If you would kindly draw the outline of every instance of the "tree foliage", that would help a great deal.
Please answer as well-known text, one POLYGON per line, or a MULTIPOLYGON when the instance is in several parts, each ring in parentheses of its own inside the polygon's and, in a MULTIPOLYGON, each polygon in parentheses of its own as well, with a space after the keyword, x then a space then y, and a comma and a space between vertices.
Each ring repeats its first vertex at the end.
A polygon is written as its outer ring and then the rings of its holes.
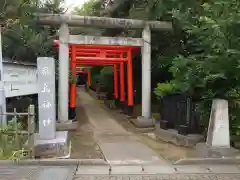
MULTIPOLYGON (((239 30, 240 24, 240 1, 236 0, 200 0, 196 1, 186 0, 179 1, 171 0, 126 0, 122 4, 123 0, 115 0, 107 4, 106 1, 101 1, 104 9, 99 9, 98 14, 103 14, 107 16, 153 20, 159 20, 170 21, 173 23, 174 33, 164 32, 165 33, 152 32, 152 87, 158 97, 164 96, 169 93, 182 92, 192 95, 194 99, 203 100, 203 105, 199 111, 209 112, 209 103, 214 98, 223 98, 229 100, 230 106, 231 118, 236 120, 238 116, 234 110, 238 109, 240 90, 239 82, 240 74, 239 75, 240 60, 240 34, 239 30), (208 102, 206 107, 204 102, 208 102)), ((142 34, 140 30, 123 30, 106 30, 104 35, 118 35, 138 37, 142 34)), ((133 72, 136 76, 133 77, 139 77, 141 71, 140 56, 137 56, 134 60, 134 67, 133 72)), ((135 83, 142 80, 134 78, 136 89, 141 89, 141 83, 135 83)), ((92 9, 87 7, 88 11, 92 9)))
POLYGON ((9 57, 14 60, 21 61, 35 61, 37 56, 48 56, 53 55, 52 46, 52 40, 55 35, 56 28, 46 27, 42 27, 38 26, 34 20, 33 13, 39 12, 54 13, 58 13, 63 12, 63 8, 61 8, 61 0, 51 1, 46 1, 40 4, 37 4, 38 0, 8 0, 0 2, 0 9, 2 9, 0 18, 2 26, 3 42, 3 55, 9 57))

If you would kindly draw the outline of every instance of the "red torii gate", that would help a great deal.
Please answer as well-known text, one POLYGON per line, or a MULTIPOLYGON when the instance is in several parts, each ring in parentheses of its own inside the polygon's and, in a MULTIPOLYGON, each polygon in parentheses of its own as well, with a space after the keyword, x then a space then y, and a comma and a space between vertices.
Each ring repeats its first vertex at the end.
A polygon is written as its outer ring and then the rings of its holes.
MULTIPOLYGON (((127 103, 130 108, 134 105, 133 90, 133 84, 132 61, 132 55, 140 49, 140 48, 132 46, 127 46, 105 45, 88 45, 70 44, 69 47, 70 64, 72 75, 74 79, 73 83, 71 84, 70 95, 70 107, 71 111, 75 110, 76 106, 76 70, 79 65, 96 66, 113 66, 114 78, 114 95, 115 99, 119 99, 118 84, 118 65, 120 65, 120 102, 125 103, 125 93, 124 70, 124 63, 128 64, 127 65, 127 71, 128 99, 127 103)), ((54 45, 55 47, 59 45, 59 41, 54 39, 54 45)), ((88 71, 88 85, 90 85, 90 75, 91 77, 90 71, 88 71)))

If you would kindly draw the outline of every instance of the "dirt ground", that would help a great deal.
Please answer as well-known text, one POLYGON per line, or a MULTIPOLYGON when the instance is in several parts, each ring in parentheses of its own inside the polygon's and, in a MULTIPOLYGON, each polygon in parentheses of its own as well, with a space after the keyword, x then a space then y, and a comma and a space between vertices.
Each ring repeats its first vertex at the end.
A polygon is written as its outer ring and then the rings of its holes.
POLYGON ((72 151, 71 158, 74 159, 102 159, 103 157, 101 152, 94 138, 93 130, 90 123, 89 124, 88 118, 83 107, 80 105, 78 105, 77 110, 77 118, 79 122, 79 127, 77 131, 74 131, 70 132, 70 139, 72 143, 72 151))

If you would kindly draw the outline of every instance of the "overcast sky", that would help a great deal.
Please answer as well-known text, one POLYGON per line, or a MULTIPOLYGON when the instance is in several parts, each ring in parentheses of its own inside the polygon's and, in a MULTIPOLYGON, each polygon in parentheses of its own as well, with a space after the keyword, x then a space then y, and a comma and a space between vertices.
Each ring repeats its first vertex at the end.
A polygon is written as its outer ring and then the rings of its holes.
POLYGON ((87 0, 65 0, 65 5, 69 10, 70 11, 74 9, 75 7, 83 5, 87 0))

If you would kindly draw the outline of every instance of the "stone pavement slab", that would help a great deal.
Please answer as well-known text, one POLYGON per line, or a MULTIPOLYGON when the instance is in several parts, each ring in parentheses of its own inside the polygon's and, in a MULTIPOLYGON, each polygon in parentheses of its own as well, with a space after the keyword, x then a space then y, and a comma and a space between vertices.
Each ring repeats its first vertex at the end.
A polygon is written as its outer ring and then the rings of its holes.
POLYGON ((208 173, 212 172, 207 168, 198 166, 192 166, 186 165, 184 166, 174 166, 174 168, 176 171, 176 173, 185 174, 183 173, 194 174, 208 173))
POLYGON ((240 174, 170 174, 172 175, 164 174, 160 175, 109 175, 111 176, 103 175, 95 175, 87 176, 89 175, 83 176, 74 176, 76 177, 72 180, 240 180, 240 174))
POLYGON ((105 165, 105 166, 103 165, 99 165, 101 166, 79 166, 78 170, 76 171, 76 175, 82 175, 80 174, 84 175, 89 174, 87 175, 97 174, 101 175, 106 174, 104 175, 109 175, 110 169, 110 167, 105 165))
POLYGON ((232 164, 239 165, 240 163, 240 158, 228 158, 224 157, 226 158, 189 158, 181 159, 175 162, 174 164, 177 165, 196 165, 205 164, 214 165, 212 164, 219 165, 227 165, 231 164, 234 165, 232 164))
POLYGON ((1 164, 0 169, 0 179, 3 180, 72 180, 75 172, 76 170, 76 166, 43 166, 23 165, 10 165, 2 166, 1 164))
POLYGON ((140 142, 134 141, 124 141, 126 142, 121 141, 117 141, 114 143, 99 143, 99 145, 106 159, 111 165, 128 164, 150 164, 152 163, 167 164, 167 162, 161 158, 159 157, 157 153, 140 142))
POLYGON ((122 166, 96 165, 80 165, 76 166, 68 165, 61 166, 41 165, 19 165, 9 164, 1 165, 0 163, 0 179, 3 180, 126 180, 177 180, 175 179, 182 180, 240 180, 240 166, 229 165, 209 166, 211 165, 201 166, 174 166, 146 165, 142 166, 140 165, 122 166))
POLYGON ((143 173, 143 169, 142 166, 136 165, 125 165, 121 166, 122 165, 118 166, 111 166, 111 170, 110 173, 111 175, 122 174, 133 174, 138 175, 136 174, 141 174, 143 173))
POLYGON ((75 173, 76 168, 62 167, 43 167, 39 169, 35 179, 38 180, 72 180, 75 173))
POLYGON ((109 175, 161 175, 192 174, 204 174, 208 175, 217 174, 240 174, 240 168, 239 166, 231 165, 225 166, 224 164, 223 166, 219 165, 218 166, 214 165, 210 166, 211 165, 200 165, 202 166, 195 165, 191 166, 187 165, 175 166, 177 165, 112 165, 108 166, 79 166, 76 175, 109 175))
POLYGON ((208 168, 212 173, 238 173, 240 172, 240 168, 239 166, 235 166, 219 165, 214 165, 210 166, 211 165, 207 166, 204 167, 208 168))
POLYGON ((23 166, 21 167, 13 165, 9 166, 11 165, 3 166, 1 164, 0 169, 0 179, 3 180, 19 180, 23 179, 25 180, 29 180, 34 176, 36 172, 38 167, 36 166, 23 166))
POLYGON ((161 165, 144 165, 142 166, 143 170, 143 173, 146 174, 152 174, 150 175, 157 174, 172 174, 176 173, 176 169, 171 166, 161 165))

